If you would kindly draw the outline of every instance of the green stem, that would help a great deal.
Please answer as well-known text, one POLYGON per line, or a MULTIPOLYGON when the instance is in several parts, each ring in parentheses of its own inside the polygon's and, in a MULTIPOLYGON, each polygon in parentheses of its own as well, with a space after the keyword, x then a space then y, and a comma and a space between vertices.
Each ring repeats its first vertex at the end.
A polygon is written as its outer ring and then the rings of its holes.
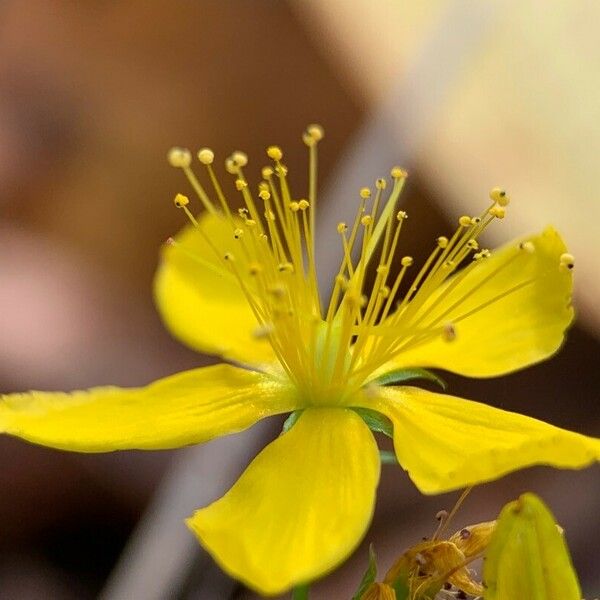
POLYGON ((396 457, 395 453, 391 451, 380 451, 380 458, 381 464, 386 464, 397 465, 399 464, 396 457))
POLYGON ((292 589, 292 600, 309 600, 310 586, 307 584, 303 585, 300 585, 292 589))

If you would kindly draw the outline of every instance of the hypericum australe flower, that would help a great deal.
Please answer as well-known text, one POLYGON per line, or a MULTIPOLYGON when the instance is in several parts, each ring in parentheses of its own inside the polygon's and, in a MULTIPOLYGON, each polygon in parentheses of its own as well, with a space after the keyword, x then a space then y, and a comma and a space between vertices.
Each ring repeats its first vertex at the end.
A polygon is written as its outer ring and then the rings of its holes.
POLYGON ((197 512, 187 522, 204 546, 227 572, 265 594, 276 594, 296 584, 311 581, 340 563, 358 544, 370 522, 380 470, 379 452, 370 428, 392 431, 398 461, 423 493, 434 494, 497 478, 513 470, 535 464, 578 469, 599 458, 598 441, 529 418, 474 402, 398 384, 425 373, 416 367, 435 367, 474 377, 490 377, 513 371, 547 358, 557 350, 572 319, 571 296, 573 258, 554 228, 512 243, 492 253, 479 247, 478 236, 494 221, 504 217, 509 198, 499 188, 491 191, 491 203, 476 217, 462 216, 454 235, 438 238, 427 262, 413 275, 413 258, 400 255, 400 233, 408 216, 396 205, 407 174, 393 167, 390 182, 379 178, 373 190, 361 189, 355 221, 336 226, 344 254, 327 302, 317 280, 314 240, 317 176, 317 147, 323 129, 310 125, 303 138, 309 149, 309 186, 306 198, 292 195, 281 149, 272 145, 266 152, 273 163, 262 170, 263 179, 254 190, 244 176, 247 155, 237 151, 226 162, 244 206, 235 212, 213 170, 214 153, 205 147, 196 155, 207 172, 210 194, 195 175, 190 151, 176 148, 168 154, 171 164, 183 170, 205 210, 196 218, 186 195, 178 194, 174 203, 188 214, 191 224, 165 246, 155 282, 156 301, 166 324, 177 337, 200 352, 219 355, 230 363, 183 372, 134 390, 106 387, 68 394, 35 392, 4 396, 0 404, 0 430, 43 445, 84 452, 180 447, 242 430, 267 416, 292 412, 284 433, 260 452, 226 496, 197 512))

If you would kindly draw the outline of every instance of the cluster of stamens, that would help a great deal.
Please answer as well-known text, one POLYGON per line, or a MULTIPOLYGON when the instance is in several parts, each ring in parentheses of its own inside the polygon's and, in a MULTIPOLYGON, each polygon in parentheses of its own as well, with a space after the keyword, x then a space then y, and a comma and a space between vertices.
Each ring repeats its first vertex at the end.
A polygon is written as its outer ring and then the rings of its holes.
MULTIPOLYGON (((449 310, 440 311, 435 293, 450 276, 457 273, 448 287, 453 288, 468 274, 475 263, 488 257, 490 251, 479 247, 478 237, 493 220, 504 218, 509 199, 503 190, 496 188, 490 192, 491 205, 478 217, 462 216, 452 237, 439 237, 431 254, 407 288, 405 279, 414 262, 411 256, 398 257, 399 235, 408 215, 396 207, 407 175, 399 166, 391 170, 391 191, 385 199, 388 180, 377 179, 374 193, 368 188, 361 189, 357 212, 352 224, 340 223, 336 227, 342 243, 343 254, 327 304, 323 304, 317 281, 314 239, 317 178, 317 147, 324 134, 321 126, 311 125, 302 137, 309 151, 308 193, 306 199, 292 196, 281 149, 274 145, 266 150, 272 164, 262 169, 262 180, 254 192, 242 172, 248 161, 246 154, 235 151, 225 162, 226 169, 234 178, 235 189, 241 194, 243 206, 234 213, 213 170, 214 152, 206 147, 197 152, 197 159, 205 168, 213 189, 210 196, 192 169, 192 155, 189 150, 176 148, 169 152, 169 163, 182 169, 206 212, 221 220, 231 230, 231 245, 226 249, 216 247, 192 213, 186 196, 178 193, 173 203, 185 212, 214 253, 214 257, 197 257, 199 261, 216 260, 224 276, 236 279, 259 323, 254 335, 268 339, 286 373, 307 396, 317 402, 338 402, 342 393, 360 386, 368 376, 394 354, 438 336, 451 343, 458 334, 456 317, 451 322, 445 317, 466 299, 461 296, 449 310), (374 279, 369 292, 366 287, 370 276, 374 279), (469 257, 473 262, 458 271, 469 257)), ((572 269, 573 256, 563 255, 560 264, 572 269)), ((526 242, 523 251, 534 251, 531 242, 526 242)))

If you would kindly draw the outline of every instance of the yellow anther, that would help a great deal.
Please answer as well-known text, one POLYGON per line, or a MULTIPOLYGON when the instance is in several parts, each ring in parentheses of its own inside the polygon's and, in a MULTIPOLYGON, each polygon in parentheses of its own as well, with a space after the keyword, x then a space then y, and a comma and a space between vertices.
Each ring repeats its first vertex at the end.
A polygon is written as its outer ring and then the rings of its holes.
POLYGON ((273 325, 268 323, 265 323, 260 325, 255 328, 252 334, 254 338, 259 339, 264 339, 268 337, 272 334, 275 329, 273 325))
POLYGON ((283 153, 281 149, 277 146, 271 146, 267 148, 267 156, 272 159, 276 161, 280 161, 283 157, 283 153))
POLYGON ((361 218, 361 224, 364 226, 369 226, 373 221, 372 216, 370 215, 366 215, 361 218))
POLYGON ((323 139, 324 135, 324 130, 322 126, 318 124, 312 124, 307 127, 307 133, 317 142, 323 139))
POLYGON ((269 188, 269 185, 267 181, 261 181, 258 185, 258 190, 260 191, 267 190, 268 192, 269 188))
POLYGON ((169 150, 167 157, 169 162, 171 166, 176 167, 188 167, 191 163, 192 156, 189 150, 185 148, 175 147, 169 150))
POLYGON ((250 275, 255 276, 262 272, 262 266, 261 264, 256 262, 251 262, 248 267, 248 271, 250 275))
POLYGON ((444 236, 439 236, 436 241, 438 246, 443 249, 447 247, 449 242, 448 238, 444 236))
POLYGON ((505 190, 499 187, 495 187, 490 191, 489 195, 492 200, 502 207, 508 206, 510 199, 507 194, 505 190))
POLYGON ((474 239, 469 239, 466 245, 469 248, 473 250, 477 250, 479 247, 479 246, 478 242, 474 239))
POLYGON ((303 211, 309 208, 310 204, 306 199, 303 199, 299 201, 299 207, 301 211, 303 211))
POLYGON ((278 270, 281 272, 286 272, 290 273, 294 271, 294 267, 292 263, 288 262, 283 262, 285 263, 280 263, 278 266, 278 270))
POLYGON ((227 261, 234 262, 235 258, 233 254, 229 252, 225 253, 223 258, 227 261))
POLYGON ((268 179, 273 175, 273 171, 272 167, 268 166, 262 167, 261 174, 264 179, 268 179))
POLYGON ((235 239, 239 239, 243 236, 244 232, 241 228, 236 228, 234 231, 233 235, 235 239))
POLYGON ((573 255, 569 253, 563 253, 560 257, 560 266, 564 268, 566 268, 570 270, 574 268, 574 260, 575 260, 573 255))
POLYGON ((364 294, 363 293, 360 297, 359 302, 359 306, 362 308, 367 305, 369 298, 364 294))
POLYGON ((379 290, 378 292, 383 298, 387 298, 389 296, 390 292, 390 288, 387 286, 382 286, 379 290))
POLYGON ((489 250, 487 249, 482 249, 482 250, 474 254, 473 259, 476 260, 480 260, 486 258, 488 258, 491 254, 489 250))
POLYGON ((241 179, 236 179, 235 184, 235 186, 238 191, 242 191, 244 189, 248 187, 248 183, 245 181, 241 179))
POLYGON ((413 257, 409 256, 404 256, 401 260, 401 265, 404 267, 408 267, 412 265, 414 261, 413 257))
POLYGON ((293 201, 289 203, 289 207, 292 212, 298 212, 300 209, 299 202, 295 201, 293 201))
POLYGON ((186 196, 182 194, 178 193, 175 197, 173 201, 176 207, 181 208, 187 206, 189 203, 189 198, 186 196))
POLYGON ((450 342, 456 340, 456 329, 452 323, 448 323, 443 326, 442 332, 442 336, 445 341, 450 342))
POLYGON ((489 214, 499 219, 503 219, 504 218, 506 213, 506 209, 502 206, 499 205, 495 205, 488 210, 489 214))
POLYGON ((230 157, 225 160, 225 167, 228 173, 233 174, 237 174, 238 172, 238 167, 231 157, 230 157))
POLYGON ((275 222, 275 216, 274 212, 270 209, 269 209, 264 212, 265 219, 266 219, 273 222, 274 220, 275 222))
POLYGON ((258 195, 263 201, 266 201, 270 199, 271 195, 269 191, 265 189, 261 189, 258 195))
POLYGON ((391 170, 390 174, 391 174, 392 178, 397 179, 406 178, 408 174, 405 170, 398 166, 394 166, 391 170))
POLYGON ((376 185, 375 183, 377 189, 383 190, 385 189, 387 184, 386 180, 382 178, 378 178, 376 181, 376 185))
POLYGON ((367 199, 370 198, 371 194, 371 190, 369 188, 365 187, 364 187, 362 188, 361 188, 359 193, 361 198, 363 199, 367 199))
POLYGON ((408 218, 408 214, 404 211, 400 210, 396 215, 397 220, 400 221, 401 221, 408 218))
POLYGON ((471 220, 471 224, 474 225, 475 225, 481 222, 481 218, 479 217, 472 217, 471 220))
POLYGON ((458 222, 461 227, 467 227, 471 225, 471 217, 464 215, 460 217, 458 222))
POLYGON ((272 295, 277 298, 282 298, 285 294, 287 289, 285 285, 281 283, 276 283, 272 285, 270 285, 267 289, 267 291, 272 295))
POLYGON ((389 268, 388 265, 383 264, 379 264, 376 270, 376 271, 378 274, 382 274, 383 275, 388 273, 389 272, 389 268))
POLYGON ((197 155, 200 162, 205 165, 209 165, 213 163, 214 159, 214 152, 209 148, 203 148, 198 151, 197 155))
POLYGON ((287 175, 288 171, 288 169, 285 165, 279 164, 275 167, 275 171, 278 175, 283 176, 287 175))
POLYGON ((235 164, 239 167, 243 167, 247 165, 248 163, 248 155, 243 152, 240 151, 236 151, 232 153, 231 158, 235 164))
POLYGON ((246 219, 245 224, 249 227, 253 227, 256 225, 256 221, 252 219, 246 219))
POLYGON ((339 234, 343 234, 344 233, 348 230, 348 226, 343 222, 341 222, 337 224, 337 231, 339 234))
POLYGON ((532 241, 527 241, 525 242, 521 242, 519 245, 519 249, 520 249, 530 254, 534 253, 535 251, 535 247, 532 241))

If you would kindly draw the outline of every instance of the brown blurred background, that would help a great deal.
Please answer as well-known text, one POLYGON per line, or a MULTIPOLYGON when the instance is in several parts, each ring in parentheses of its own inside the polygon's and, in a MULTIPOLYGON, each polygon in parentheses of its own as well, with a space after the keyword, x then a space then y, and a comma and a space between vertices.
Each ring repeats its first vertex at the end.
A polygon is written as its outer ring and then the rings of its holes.
MULTIPOLYGON (((352 149, 393 93, 402 100, 427 91, 429 84, 412 75, 403 89, 394 87, 420 60, 444 66, 446 57, 427 50, 434 36, 460 37, 462 2, 314 1, 249 0, 153 2, 5 0, 0 6, 0 390, 65 389, 103 384, 136 385, 208 361, 179 346, 162 327, 152 303, 151 283, 160 244, 182 226, 181 216, 170 204, 174 192, 187 190, 181 174, 169 168, 164 157, 170 145, 211 146, 221 158, 238 147, 249 153, 254 174, 263 163, 264 148, 274 142, 284 147, 296 186, 304 186, 305 150, 299 137, 307 123, 321 122, 327 131, 320 155, 323 181, 352 149)), ((486 401, 590 434, 599 434, 598 304, 599 203, 597 188, 600 141, 600 43, 596 34, 600 10, 595 2, 555 3, 490 2, 485 31, 468 49, 452 75, 444 101, 420 121, 427 124, 410 156, 411 177, 405 200, 411 219, 405 243, 415 254, 429 247, 432 237, 447 232, 451 218, 473 207, 498 182, 512 191, 513 204, 498 239, 553 223, 563 230, 577 258, 577 305, 581 316, 560 355, 547 363, 499 380, 471 381, 449 376, 452 393, 486 401)), ((189 451, 83 456, 38 448, 16 440, 0 438, 0 599, 96 598, 163 476, 189 451)), ((535 468, 476 489, 455 525, 493 517, 504 503, 526 489, 541 494, 564 526, 587 598, 600 593, 598 519, 600 491, 597 468, 575 473, 535 468)), ((384 569, 405 546, 431 533, 435 512, 452 504, 455 497, 421 498, 403 472, 387 466, 384 471, 375 521, 366 541, 374 541, 384 569)), ((347 598, 357 583, 368 556, 364 544, 348 565, 315 586, 314 598, 347 598)), ((383 152, 371 179, 386 173, 391 163, 408 156, 402 134, 391 121, 386 142, 398 159, 383 152)), ((166 597, 228 597, 197 591, 192 574, 166 597)), ((236 598, 252 597, 239 589, 236 598)))

